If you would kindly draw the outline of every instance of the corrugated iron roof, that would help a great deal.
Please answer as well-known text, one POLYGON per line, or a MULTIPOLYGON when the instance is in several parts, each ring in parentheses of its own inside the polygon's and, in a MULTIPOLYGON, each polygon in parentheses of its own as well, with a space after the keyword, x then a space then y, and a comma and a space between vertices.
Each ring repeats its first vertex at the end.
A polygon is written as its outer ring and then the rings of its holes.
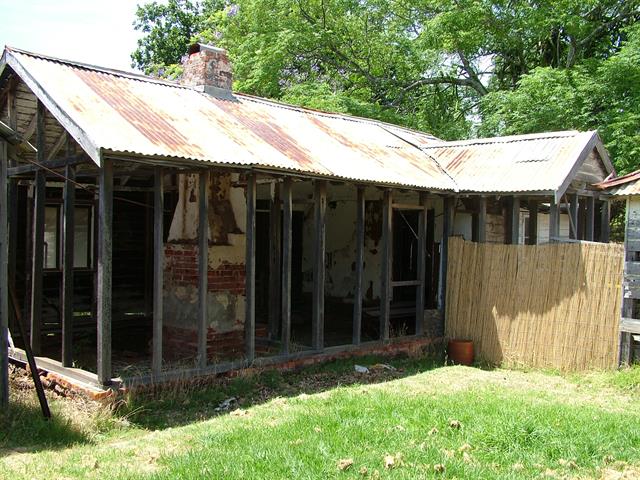
POLYGON ((437 164, 418 148, 438 139, 429 135, 375 121, 293 107, 237 93, 234 100, 221 99, 191 88, 138 76, 80 65, 10 49, 10 66, 21 67, 33 82, 46 91, 46 95, 86 136, 96 150, 127 153, 153 157, 181 158, 224 164, 280 169, 354 180, 454 191, 456 185, 437 164))
POLYGON ((562 132, 451 142, 444 142, 428 134, 372 120, 290 106, 247 95, 235 94, 232 100, 217 97, 175 83, 34 54, 6 47, 1 68, 5 63, 12 67, 57 119, 98 164, 103 154, 142 156, 155 159, 182 160, 291 171, 334 178, 445 191, 481 192, 551 192, 563 188, 576 165, 595 144, 602 145, 596 132, 562 132))
POLYGON ((517 192, 556 191, 563 183, 587 146, 596 140, 597 132, 564 131, 560 132, 500 137, 453 142, 444 142, 423 147, 423 150, 439 162, 455 180, 460 191, 479 192, 517 192))
POLYGON ((626 175, 609 179, 594 185, 600 189, 604 190, 608 193, 614 196, 629 196, 640 195, 640 170, 637 170, 626 175))

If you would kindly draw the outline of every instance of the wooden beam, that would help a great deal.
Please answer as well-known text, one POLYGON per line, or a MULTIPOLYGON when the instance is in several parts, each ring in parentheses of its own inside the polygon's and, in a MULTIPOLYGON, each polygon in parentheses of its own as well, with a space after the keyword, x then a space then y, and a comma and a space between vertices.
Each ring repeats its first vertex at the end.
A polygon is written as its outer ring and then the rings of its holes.
MULTIPOLYGON (((42 280, 44 263, 44 236, 46 180, 44 171, 38 170, 35 177, 34 194, 34 209, 32 235, 32 263, 30 321, 31 325, 30 336, 31 348, 35 355, 40 355, 41 349, 42 280)), ((45 115, 45 109, 42 103, 38 99, 36 114, 36 137, 37 153, 36 158, 38 162, 45 161, 45 133, 44 129, 45 115)))
POLYGON ((392 291, 391 283, 392 279, 392 265, 391 267, 392 257, 392 193, 391 189, 385 189, 382 204, 382 214, 383 224, 381 252, 382 257, 381 274, 380 314, 380 340, 384 342, 389 341, 389 326, 390 306, 392 291))
MULTIPOLYGON (((632 341, 631 334, 626 330, 622 329, 623 324, 625 319, 632 319, 635 315, 634 307, 636 295, 628 296, 628 291, 629 273, 627 269, 630 262, 636 261, 636 254, 629 246, 631 240, 628 228, 625 231, 624 253, 625 257, 625 267, 623 277, 623 284, 621 313, 621 330, 619 336, 619 365, 629 365, 631 358, 631 347, 632 341)), ((625 225, 628 226, 631 218, 631 202, 628 196, 626 200, 625 219, 625 225)))
POLYGON ((579 197, 577 193, 573 193, 567 195, 569 202, 569 222, 570 230, 569 237, 572 239, 579 239, 579 224, 578 226, 579 216, 578 214, 579 210, 579 197))
POLYGON ((156 167, 154 173, 154 199, 153 222, 153 241, 154 245, 153 258, 153 322, 152 345, 152 375, 159 375, 162 369, 163 359, 163 297, 164 275, 164 171, 162 167, 156 167))
POLYGON ((558 203, 556 202, 555 197, 551 197, 550 203, 549 218, 549 238, 557 238, 559 235, 559 229, 560 215, 558 203))
POLYGON ((516 196, 512 196, 510 203, 510 217, 509 222, 511 226, 511 235, 508 243, 515 245, 519 244, 519 240, 520 232, 519 234, 520 221, 520 198, 516 196))
POLYGON ((422 205, 411 204, 401 203, 393 203, 392 208, 398 210, 405 210, 422 211, 423 208, 422 205))
POLYGON ((426 271, 426 247, 427 229, 428 199, 426 193, 420 193, 420 199, 422 209, 419 213, 418 229, 417 274, 417 279, 419 283, 416 288, 416 306, 415 329, 415 334, 420 337, 424 332, 425 291, 426 271))
MULTIPOLYGON (((17 267, 18 235, 18 185, 16 180, 10 179, 8 183, 8 224, 9 232, 8 247, 9 251, 8 264, 9 285, 15 287, 16 283, 17 267)), ((8 112, 9 126, 12 130, 17 131, 18 116, 16 99, 17 77, 13 76, 10 81, 11 83, 8 91, 7 108, 8 112)), ((6 157, 7 167, 12 167, 16 165, 17 161, 6 157)), ((17 321, 15 314, 15 309, 10 309, 9 316, 17 321)), ((25 264, 24 268, 28 268, 25 264)))
POLYGON ((590 241, 594 241, 595 233, 595 197, 591 196, 586 198, 586 211, 585 234, 585 240, 590 241))
POLYGON ((529 234, 527 241, 529 245, 537 245, 538 229, 538 220, 539 200, 532 198, 528 198, 528 206, 529 216, 528 220, 529 234))
POLYGON ((355 266, 356 271, 354 295, 353 327, 352 336, 352 343, 358 346, 361 342, 362 302, 363 298, 363 284, 365 225, 365 188, 361 186, 357 186, 356 213, 356 243, 355 266))
POLYGON ((324 312, 325 280, 325 248, 326 226, 327 184, 326 180, 315 180, 314 200, 315 224, 313 254, 313 287, 312 310, 312 346, 314 350, 321 350, 324 346, 324 312))
POLYGON ((31 164, 24 164, 9 168, 8 173, 9 177, 14 177, 32 173, 37 171, 44 167, 52 170, 64 168, 68 165, 74 165, 87 162, 87 156, 83 153, 78 154, 70 154, 65 158, 53 160, 47 160, 39 163, 39 165, 31 164))
POLYGON ((610 204, 609 200, 603 200, 601 203, 601 208, 600 223, 601 221, 600 237, 599 241, 603 243, 609 243, 610 229, 610 204))
POLYGON ((63 217, 62 240, 63 249, 62 262, 61 316, 62 320, 62 366, 71 368, 73 360, 73 322, 74 300, 74 251, 75 229, 75 166, 68 165, 65 171, 65 182, 63 192, 63 200, 62 213, 63 217))
POLYGON ((480 243, 486 243, 486 234, 487 212, 487 198, 484 196, 480 196, 478 199, 477 228, 477 241, 480 243))
POLYGON ((9 257, 8 242, 9 238, 7 229, 8 223, 8 209, 7 172, 8 162, 7 143, 0 139, 0 411, 7 411, 9 402, 9 382, 8 359, 8 328, 9 308, 8 255, 9 257))
POLYGON ((291 324, 291 286, 292 244, 292 181, 291 177, 285 177, 283 184, 282 198, 283 204, 283 224, 282 233, 283 237, 282 246, 282 287, 281 289, 282 299, 281 349, 283 354, 289 354, 290 348, 291 324))
POLYGON ((446 301, 447 277, 448 257, 448 238, 452 235, 455 211, 456 198, 454 197, 448 196, 443 199, 443 223, 441 245, 440 268, 440 284, 438 300, 438 305, 439 309, 443 314, 444 319, 446 301))
POLYGON ((67 141, 68 136, 66 130, 63 130, 62 134, 58 138, 54 144, 49 152, 47 152, 47 160, 51 160, 55 158, 55 157, 63 146, 64 146, 67 141))
POLYGON ((97 278, 97 373, 99 381, 104 385, 110 384, 112 371, 111 361, 112 303, 112 252, 113 194, 113 162, 104 158, 99 176, 98 223, 98 255, 97 278))
POLYGON ((198 202, 199 208, 198 231, 198 343, 198 364, 200 368, 206 367, 208 361, 207 346, 208 322, 208 306, 207 302, 208 294, 208 254, 209 250, 208 245, 209 232, 208 211, 208 193, 209 171, 204 171, 199 173, 199 187, 198 202))
POLYGON ((7 105, 7 110, 9 122, 8 125, 11 129, 17 132, 17 124, 18 126, 17 117, 17 97, 16 93, 17 87, 17 80, 15 77, 10 80, 11 83, 8 90, 7 105))
MULTIPOLYGON (((23 134, 22 133, 22 138, 23 142, 28 142, 32 137, 36 131, 37 129, 38 116, 36 110, 36 113, 31 119, 23 134)), ((39 99, 37 103, 40 103, 39 99)))
POLYGON ((282 222, 281 224, 282 217, 280 195, 280 184, 273 182, 272 187, 271 204, 270 208, 269 243, 269 306, 268 325, 269 339, 274 340, 279 338, 281 319, 281 272, 282 222))
POLYGON ((255 288, 256 264, 256 197, 257 191, 256 176, 253 172, 247 175, 246 200, 246 226, 245 230, 246 238, 245 271, 245 296, 246 300, 245 313, 245 353, 246 359, 249 363, 253 362, 255 355, 255 299, 256 295, 255 288))
POLYGON ((505 197, 505 212, 504 216, 505 226, 505 244, 518 244, 519 240, 519 214, 520 202, 518 197, 513 196, 505 197))
POLYGON ((623 331, 635 334, 640 334, 640 319, 626 318, 622 317, 620 324, 620 330, 623 331))

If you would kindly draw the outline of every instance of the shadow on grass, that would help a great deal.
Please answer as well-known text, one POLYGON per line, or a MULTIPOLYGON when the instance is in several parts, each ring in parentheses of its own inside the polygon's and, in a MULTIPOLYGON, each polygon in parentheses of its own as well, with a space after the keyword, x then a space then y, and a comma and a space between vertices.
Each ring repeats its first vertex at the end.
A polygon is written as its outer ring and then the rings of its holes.
POLYGON ((68 419, 54 414, 52 418, 47 420, 43 417, 38 403, 26 398, 22 395, 18 398, 11 398, 8 411, 0 413, 0 457, 16 452, 49 450, 63 448, 76 444, 89 442, 88 436, 71 423, 68 419))
POLYGON ((247 408, 264 403, 278 397, 293 397, 303 394, 315 394, 341 386, 382 383, 406 377, 444 366, 441 355, 436 354, 427 358, 393 357, 371 356, 332 361, 324 364, 309 366, 297 371, 283 372, 273 369, 244 376, 241 371, 237 377, 221 377, 203 382, 192 382, 159 386, 151 391, 130 394, 119 410, 120 414, 126 415, 128 421, 143 428, 162 429, 184 425, 229 413, 237 408, 247 408), (369 373, 359 373, 355 371, 355 365, 367 366, 369 373), (228 408, 220 409, 220 403, 235 398, 228 408))

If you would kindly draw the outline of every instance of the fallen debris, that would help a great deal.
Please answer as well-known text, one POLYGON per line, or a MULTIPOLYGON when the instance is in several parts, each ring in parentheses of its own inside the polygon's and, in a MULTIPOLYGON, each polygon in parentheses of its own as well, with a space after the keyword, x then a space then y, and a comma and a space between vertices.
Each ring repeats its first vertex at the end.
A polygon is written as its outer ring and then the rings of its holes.
POLYGON ((214 410, 216 412, 221 412, 230 410, 231 408, 236 406, 238 402, 236 398, 235 397, 231 397, 221 402, 214 410))

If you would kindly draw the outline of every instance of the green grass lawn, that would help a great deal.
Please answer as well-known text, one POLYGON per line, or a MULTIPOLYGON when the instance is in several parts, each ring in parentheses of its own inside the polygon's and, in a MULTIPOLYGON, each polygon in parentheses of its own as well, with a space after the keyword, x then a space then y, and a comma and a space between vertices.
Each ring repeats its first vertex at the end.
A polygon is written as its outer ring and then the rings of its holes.
MULTIPOLYGON (((265 372, 251 376, 223 379, 197 389, 192 387, 131 399, 115 413, 91 404, 60 399, 52 401, 55 420, 46 423, 39 418, 35 397, 25 389, 14 389, 11 415, 0 419, 0 478, 211 478, 232 479, 403 478, 580 478, 640 478, 640 369, 567 375, 534 371, 486 370, 463 367, 439 367, 426 360, 387 360, 397 371, 380 370, 366 376, 352 372, 354 363, 372 365, 381 359, 372 358, 334 363, 296 373, 265 372), (227 412, 216 412, 215 407, 230 395, 238 398, 238 406, 227 412)), ((13 381, 19 387, 26 382, 18 378, 13 381)))

